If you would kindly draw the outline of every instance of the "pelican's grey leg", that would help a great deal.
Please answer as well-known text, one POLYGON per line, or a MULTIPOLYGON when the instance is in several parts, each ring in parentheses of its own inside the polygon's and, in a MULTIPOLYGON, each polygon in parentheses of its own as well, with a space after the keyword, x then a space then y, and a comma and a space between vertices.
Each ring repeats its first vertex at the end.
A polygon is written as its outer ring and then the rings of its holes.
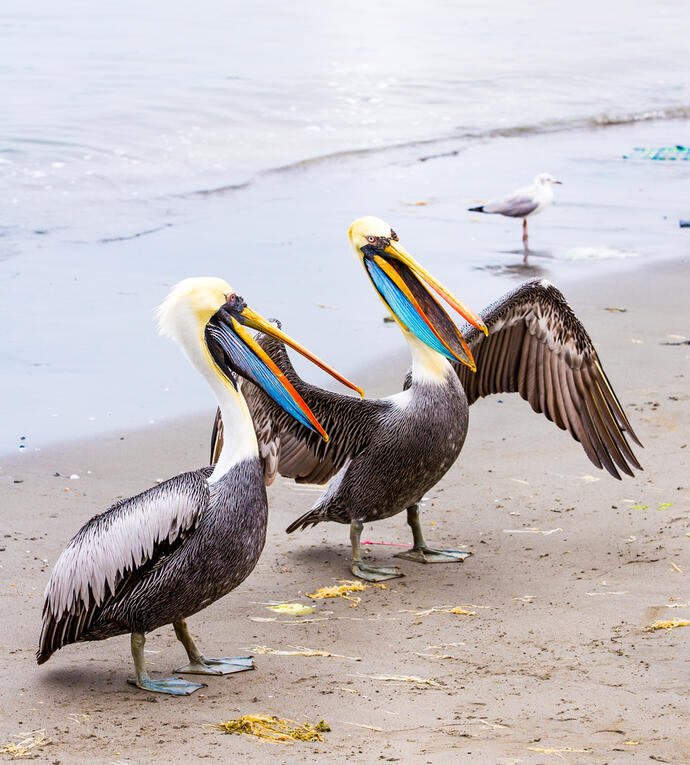
POLYGON ((423 563, 432 563, 461 562, 472 553, 471 552, 452 550, 437 550, 428 547, 424 540, 419 517, 418 505, 414 505, 407 509, 407 521, 412 530, 413 536, 413 546, 410 550, 396 554, 396 557, 407 559, 423 563))
POLYGON ((361 553, 360 538, 364 523, 360 520, 352 520, 350 526, 350 535, 352 550, 351 567, 351 572, 357 577, 366 581, 377 582, 404 576, 400 571, 398 567, 377 567, 364 564, 362 558, 361 553))
POLYGON ((144 690, 175 695, 189 695, 200 688, 206 686, 202 683, 193 683, 177 678, 170 678, 158 680, 152 680, 147 673, 143 651, 145 643, 145 634, 136 632, 131 634, 131 649, 135 667, 136 677, 128 679, 128 683, 144 690))
POLYGON ((188 664, 175 670, 177 672, 193 674, 202 674, 223 675, 255 668, 252 656, 241 657, 207 658, 201 654, 187 628, 186 620, 183 619, 173 623, 176 636, 183 645, 187 653, 189 660, 188 664))

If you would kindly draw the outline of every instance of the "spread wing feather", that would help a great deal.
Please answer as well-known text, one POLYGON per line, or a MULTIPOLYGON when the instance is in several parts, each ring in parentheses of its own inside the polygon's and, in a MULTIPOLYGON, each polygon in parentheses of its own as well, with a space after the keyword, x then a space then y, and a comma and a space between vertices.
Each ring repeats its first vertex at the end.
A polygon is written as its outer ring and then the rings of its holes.
POLYGON ((209 489, 206 479, 209 469, 179 475, 134 497, 119 501, 103 513, 90 519, 73 538, 58 558, 46 588, 42 629, 37 656, 40 664, 61 646, 79 640, 101 609, 115 597, 121 595, 144 568, 156 564, 164 554, 171 551, 196 525, 201 515, 209 504, 209 489))
MULTIPOLYGON (((292 365, 282 342, 266 335, 261 335, 256 339, 303 398, 329 436, 327 443, 318 434, 299 423, 274 402, 261 388, 245 379, 241 380, 241 390, 252 416, 263 463, 265 483, 270 486, 277 473, 304 483, 326 484, 343 466, 369 443, 378 426, 381 415, 390 404, 384 400, 363 400, 318 388, 303 381, 297 374, 292 365)), ((221 450, 224 436, 220 412, 217 412, 212 438, 211 457, 215 462, 221 450)))
POLYGON ((641 446, 607 377, 588 334, 557 288, 545 281, 534 280, 525 283, 496 302, 480 314, 490 332, 488 336, 467 324, 461 328, 475 359, 478 371, 474 374, 464 365, 454 365, 471 404, 479 398, 498 393, 517 392, 529 402, 535 412, 543 413, 561 429, 567 429, 576 441, 580 441, 588 457, 598 468, 604 468, 616 478, 620 478, 619 470, 633 476, 631 466, 642 470, 625 435, 641 446))

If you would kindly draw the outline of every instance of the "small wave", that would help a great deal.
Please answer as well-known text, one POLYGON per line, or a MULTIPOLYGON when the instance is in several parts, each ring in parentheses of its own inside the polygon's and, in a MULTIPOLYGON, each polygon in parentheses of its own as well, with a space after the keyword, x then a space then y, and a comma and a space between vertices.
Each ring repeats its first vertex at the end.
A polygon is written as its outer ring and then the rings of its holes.
POLYGON ((243 182, 232 184, 225 184, 221 186, 208 189, 195 190, 181 194, 182 197, 199 196, 208 196, 228 194, 232 192, 247 189, 251 184, 253 180, 247 180, 243 182))
MULTIPOLYGON (((191 191, 180 195, 185 197, 220 195, 248 188, 257 177, 301 171, 323 164, 345 159, 356 159, 374 155, 378 156, 388 153, 460 142, 486 141, 502 137, 518 137, 586 129, 594 129, 633 124, 641 122, 690 119, 690 106, 676 106, 667 108, 630 112, 597 114, 589 117, 549 120, 529 124, 495 128, 486 130, 457 132, 431 138, 418 139, 372 147, 353 148, 305 158, 260 171, 254 178, 241 183, 223 185, 216 188, 191 191)), ((467 146, 455 146, 448 150, 416 157, 417 161, 421 162, 458 155, 467 146)))
POLYGON ((171 223, 166 223, 155 228, 145 230, 129 235, 122 235, 99 239, 98 242, 102 244, 125 241, 135 239, 144 236, 152 234, 170 227, 174 224, 171 223))

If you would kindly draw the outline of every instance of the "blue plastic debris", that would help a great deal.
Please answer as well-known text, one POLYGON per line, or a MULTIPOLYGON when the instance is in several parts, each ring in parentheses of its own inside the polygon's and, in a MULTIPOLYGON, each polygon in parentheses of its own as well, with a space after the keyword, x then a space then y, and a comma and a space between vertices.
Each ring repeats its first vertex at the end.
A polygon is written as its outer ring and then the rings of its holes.
POLYGON ((672 147, 662 147, 658 148, 642 147, 637 147, 633 149, 633 153, 629 155, 623 155, 623 159, 640 159, 663 160, 669 160, 674 161, 679 160, 686 161, 690 160, 690 147, 686 147, 681 145, 677 145, 672 147))

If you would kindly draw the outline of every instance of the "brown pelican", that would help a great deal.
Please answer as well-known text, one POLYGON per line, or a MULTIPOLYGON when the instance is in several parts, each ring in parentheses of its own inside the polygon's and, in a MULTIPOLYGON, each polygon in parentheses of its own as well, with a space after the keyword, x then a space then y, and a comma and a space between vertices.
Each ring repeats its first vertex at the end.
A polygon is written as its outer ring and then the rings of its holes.
POLYGON ((128 682, 146 690, 186 696, 203 685, 176 678, 152 680, 147 673, 144 658, 145 633, 171 622, 187 653, 190 662, 176 672, 218 675, 254 668, 251 657, 205 658, 196 646, 184 620, 235 588, 251 573, 265 544, 267 503, 256 437, 248 408, 238 388, 238 375, 256 384, 284 412, 322 440, 328 436, 299 394, 244 327, 260 330, 288 344, 351 387, 355 387, 248 307, 224 280, 213 278, 185 279, 173 289, 158 311, 160 331, 177 342, 211 387, 218 400, 229 435, 215 466, 176 476, 132 498, 122 500, 84 524, 59 557, 47 585, 37 660, 40 665, 65 644, 130 633, 136 677, 128 682))
MULTIPOLYGON (((484 311, 480 319, 466 309, 403 249, 394 231, 380 219, 368 217, 356 220, 348 236, 377 292, 400 327, 412 351, 412 366, 401 393, 379 400, 362 400, 322 390, 301 381, 292 367, 282 344, 267 336, 259 341, 331 434, 329 444, 320 443, 312 433, 283 414, 257 387, 243 383, 243 390, 256 427, 267 483, 278 473, 301 482, 331 483, 312 509, 288 526, 288 532, 327 520, 350 524, 353 575, 372 581, 401 576, 397 568, 377 568, 362 563, 360 540, 363 523, 391 516, 405 509, 413 537, 413 549, 398 556, 425 563, 460 561, 470 553, 430 549, 424 541, 418 515, 418 501, 445 474, 460 453, 467 432, 469 403, 492 393, 518 392, 538 411, 581 442, 591 462, 619 478, 617 468, 632 476, 630 465, 641 469, 627 442, 624 431, 639 444, 605 374, 587 332, 556 288, 544 281, 527 282, 484 311), (449 301, 471 324, 459 332, 426 286, 425 282, 449 301)), ((212 456, 222 446, 222 421, 217 415, 212 442, 212 456)))
POLYGON ((527 250, 528 241, 527 218, 540 212, 552 203, 554 197, 553 184, 562 184, 547 173, 540 173, 533 179, 533 185, 520 188, 514 191, 506 197, 502 199, 493 200, 486 204, 470 208, 469 211, 491 214, 499 214, 510 217, 523 219, 523 233, 522 237, 523 245, 527 250))

